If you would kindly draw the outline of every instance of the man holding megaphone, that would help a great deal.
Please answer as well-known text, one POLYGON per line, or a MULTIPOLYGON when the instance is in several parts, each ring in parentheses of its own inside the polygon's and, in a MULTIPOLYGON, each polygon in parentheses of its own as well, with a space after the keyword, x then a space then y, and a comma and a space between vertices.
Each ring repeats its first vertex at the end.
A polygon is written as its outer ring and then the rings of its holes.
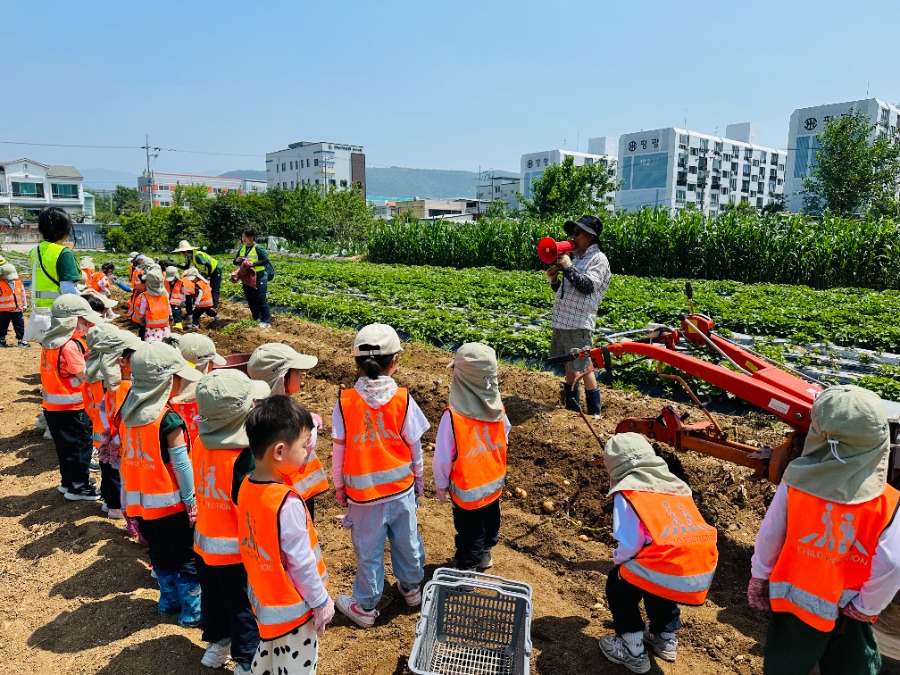
MULTIPOLYGON (((550 357, 565 355, 573 349, 579 349, 592 345, 592 335, 595 329, 598 308, 609 286, 611 274, 607 258, 596 245, 604 223, 593 215, 584 215, 576 221, 565 221, 564 228, 571 241, 571 249, 563 242, 556 246, 561 252, 546 273, 552 289, 556 292, 551 322, 552 333, 550 351, 550 357)), ((576 374, 588 368, 589 358, 566 362, 566 381, 564 387, 565 408, 569 410, 580 410, 581 382, 575 387, 576 374)), ((583 378, 588 415, 600 415, 600 393, 594 372, 589 372, 583 378)))

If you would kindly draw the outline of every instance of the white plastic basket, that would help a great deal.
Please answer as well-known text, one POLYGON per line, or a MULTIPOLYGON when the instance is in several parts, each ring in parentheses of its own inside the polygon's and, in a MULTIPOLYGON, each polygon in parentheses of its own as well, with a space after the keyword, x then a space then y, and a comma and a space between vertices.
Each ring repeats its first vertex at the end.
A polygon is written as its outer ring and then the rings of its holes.
POLYGON ((439 568, 424 590, 421 616, 416 627, 416 635, 409 661, 410 671, 418 675, 527 675, 530 669, 532 590, 528 584, 486 574, 439 568))

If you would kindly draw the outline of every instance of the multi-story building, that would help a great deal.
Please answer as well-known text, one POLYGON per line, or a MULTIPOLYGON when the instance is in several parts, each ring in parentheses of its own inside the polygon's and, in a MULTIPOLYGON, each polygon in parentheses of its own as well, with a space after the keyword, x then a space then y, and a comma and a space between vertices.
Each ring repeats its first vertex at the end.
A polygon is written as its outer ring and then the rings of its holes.
POLYGON ((517 198, 521 185, 521 180, 520 176, 506 175, 487 171, 480 174, 479 183, 476 187, 476 196, 478 200, 483 202, 502 201, 508 209, 514 211, 519 209, 519 203, 517 198))
POLYGON ((48 206, 59 206, 72 215, 82 216, 85 209, 83 186, 83 177, 74 166, 67 165, 45 164, 26 158, 0 163, 0 211, 21 207, 29 216, 36 217, 42 208, 48 206))
POLYGON ((818 136, 827 121, 834 117, 848 113, 852 109, 860 110, 870 117, 870 123, 875 125, 870 137, 873 142, 879 135, 893 135, 900 132, 900 108, 874 98, 848 102, 827 104, 794 110, 791 116, 788 137, 786 193, 786 207, 792 211, 801 211, 803 204, 803 179, 809 175, 815 166, 818 147, 818 136))
POLYGON ((728 125, 725 138, 677 128, 666 128, 627 134, 620 137, 618 172, 620 187, 615 200, 616 208, 630 211, 648 207, 662 207, 672 210, 695 208, 713 216, 728 204, 746 202, 759 209, 781 200, 784 188, 785 152, 753 144, 754 128, 750 123, 728 125))
POLYGON ((431 219, 449 216, 473 215, 484 211, 488 203, 483 201, 464 198, 450 199, 429 199, 417 198, 410 200, 396 200, 386 213, 390 218, 409 211, 417 219, 431 219))
MULTIPOLYGON (((617 159, 611 151, 610 142, 606 137, 589 139, 588 148, 589 152, 584 153, 565 149, 557 149, 546 151, 523 154, 520 161, 520 166, 522 175, 520 191, 526 199, 533 199, 533 182, 541 177, 548 166, 562 164, 567 155, 573 157, 575 166, 581 166, 587 164, 603 163, 607 166, 610 176, 616 176, 617 159)), ((611 192, 604 197, 611 211, 615 202, 615 193, 611 192)))
POLYGON ((241 194, 267 191, 267 181, 242 178, 172 173, 153 171, 149 180, 146 173, 138 177, 138 190, 142 199, 146 201, 152 197, 154 207, 173 207, 174 194, 177 186, 205 186, 210 197, 223 193, 234 192, 241 194))
POLYGON ((320 185, 340 189, 358 185, 364 194, 366 186, 365 167, 365 155, 362 146, 322 142, 302 141, 290 144, 286 149, 266 154, 266 164, 267 180, 269 187, 279 186, 283 189, 292 189, 301 185, 320 185))

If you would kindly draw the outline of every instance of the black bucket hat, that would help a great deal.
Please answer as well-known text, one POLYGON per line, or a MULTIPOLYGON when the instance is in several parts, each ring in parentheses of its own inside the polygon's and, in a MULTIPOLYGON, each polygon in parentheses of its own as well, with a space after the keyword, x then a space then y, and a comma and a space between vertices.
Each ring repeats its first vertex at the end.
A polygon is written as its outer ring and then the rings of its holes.
POLYGON ((564 224, 564 229, 567 234, 571 236, 576 228, 583 230, 593 235, 598 238, 602 232, 603 226, 603 222, 598 218, 594 216, 585 214, 576 221, 566 221, 564 224))

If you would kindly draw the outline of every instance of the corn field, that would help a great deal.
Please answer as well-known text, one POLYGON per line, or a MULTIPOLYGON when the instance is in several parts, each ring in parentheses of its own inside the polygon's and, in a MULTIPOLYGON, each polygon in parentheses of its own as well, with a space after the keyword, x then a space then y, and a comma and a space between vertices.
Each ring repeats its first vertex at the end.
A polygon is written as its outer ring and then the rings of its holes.
MULTIPOLYGON (((870 218, 859 220, 826 216, 817 221, 799 214, 758 215, 734 210, 711 218, 694 211, 672 215, 664 210, 646 210, 633 213, 620 213, 607 217, 599 245, 608 257, 614 273, 642 276, 739 281, 749 283, 803 284, 818 289, 845 287, 900 290, 900 225, 890 220, 870 218)), ((388 223, 374 227, 368 243, 369 259, 374 262, 452 267, 458 268, 492 266, 502 269, 544 269, 536 254, 537 243, 543 236, 563 237, 562 220, 547 222, 526 218, 497 217, 470 224, 418 222, 388 223)))

